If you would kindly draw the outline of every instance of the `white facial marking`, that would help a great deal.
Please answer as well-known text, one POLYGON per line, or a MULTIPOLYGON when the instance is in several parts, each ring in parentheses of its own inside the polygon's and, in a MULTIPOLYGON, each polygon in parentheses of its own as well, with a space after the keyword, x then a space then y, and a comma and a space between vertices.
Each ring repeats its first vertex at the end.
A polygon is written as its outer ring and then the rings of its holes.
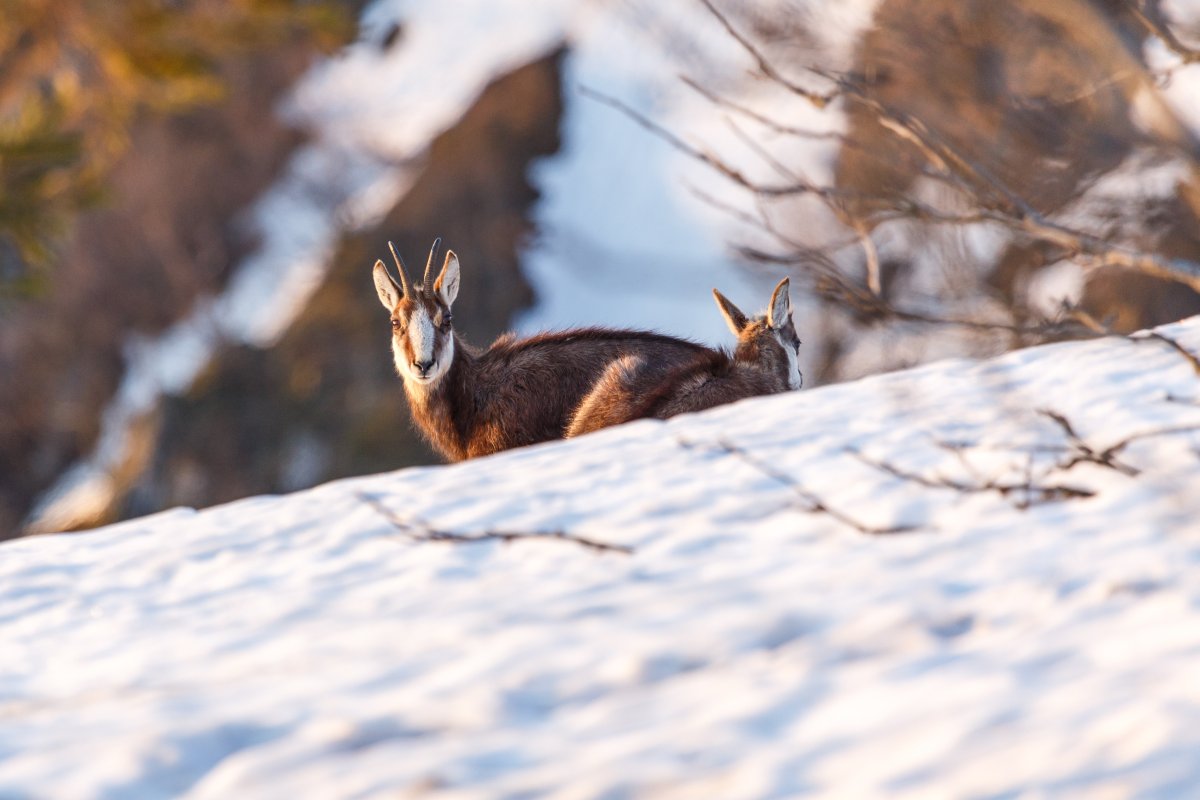
POLYGON ((408 334, 410 341, 410 348, 415 362, 425 362, 432 361, 435 345, 433 324, 425 307, 419 305, 409 319, 408 334))
POLYGON ((403 379, 412 386, 426 388, 436 383, 447 371, 452 360, 454 351, 453 338, 449 338, 436 362, 423 375, 412 362, 434 362, 437 334, 433 322, 424 306, 418 306, 409 319, 407 330, 409 349, 413 355, 411 362, 404 349, 397 340, 393 337, 393 352, 396 369, 403 379))
POLYGON ((788 386, 789 390, 797 390, 803 387, 803 377, 799 367, 797 349, 791 346, 784 341, 779 333, 776 330, 774 337, 781 347, 786 355, 788 366, 788 386))
POLYGON ((796 350, 790 347, 786 347, 785 350, 788 360, 788 375, 789 389, 794 390, 798 390, 802 388, 803 384, 803 377, 798 364, 798 354, 796 350))

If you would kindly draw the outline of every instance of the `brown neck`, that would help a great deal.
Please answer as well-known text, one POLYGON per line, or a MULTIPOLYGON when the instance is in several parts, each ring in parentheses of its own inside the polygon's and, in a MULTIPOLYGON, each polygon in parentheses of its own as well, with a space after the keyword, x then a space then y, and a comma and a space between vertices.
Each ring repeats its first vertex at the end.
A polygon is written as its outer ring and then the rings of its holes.
POLYGON ((450 366, 440 380, 431 387, 416 386, 405 380, 404 385, 414 424, 432 446, 450 461, 464 460, 468 453, 468 432, 471 428, 475 412, 472 389, 475 378, 475 354, 455 333, 453 357, 450 366))

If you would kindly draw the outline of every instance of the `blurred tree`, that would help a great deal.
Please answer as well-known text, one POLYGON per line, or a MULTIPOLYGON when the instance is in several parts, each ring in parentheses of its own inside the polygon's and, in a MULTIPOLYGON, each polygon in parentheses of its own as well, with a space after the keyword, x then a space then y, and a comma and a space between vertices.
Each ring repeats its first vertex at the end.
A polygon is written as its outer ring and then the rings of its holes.
POLYGON ((130 127, 139 114, 168 114, 220 99, 224 90, 216 66, 221 54, 269 45, 300 33, 311 37, 317 44, 330 49, 343 41, 351 20, 349 3, 326 0, 79 0, 0 0, 0 143, 0 297, 35 292, 59 240, 78 210, 101 199, 105 173, 128 148, 130 127))
POLYGON ((830 67, 805 44, 821 39, 803 14, 792 22, 800 31, 758 26, 743 4, 700 0, 755 63, 753 78, 771 91, 772 109, 763 112, 729 100, 716 81, 688 83, 725 114, 754 126, 749 134, 732 124, 755 161, 691 145, 612 99, 605 98, 691 156, 713 167, 746 194, 734 202, 702 195, 746 225, 741 253, 750 260, 807 278, 820 315, 815 376, 820 384, 953 354, 982 355, 1063 337, 1126 334, 1200 312, 1200 139, 1168 103, 1160 88, 1178 71, 1200 61, 1200 50, 1176 35, 1158 0, 881 0, 846 64, 830 67), (831 179, 811 179, 791 155, 817 138, 833 142, 831 179), (845 129, 811 130, 793 124, 813 111, 843 114, 845 129), (1153 38, 1171 52, 1174 62, 1154 67, 1143 53, 1153 38))

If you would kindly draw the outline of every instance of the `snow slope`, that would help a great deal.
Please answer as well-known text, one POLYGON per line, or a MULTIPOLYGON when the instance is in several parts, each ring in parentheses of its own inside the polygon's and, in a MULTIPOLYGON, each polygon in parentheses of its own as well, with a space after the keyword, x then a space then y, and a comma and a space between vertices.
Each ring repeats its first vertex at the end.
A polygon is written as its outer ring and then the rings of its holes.
MULTIPOLYGON (((460 464, 345 480, 288 496, 254 498, 200 512, 176 510, 86 534, 18 539, 0 549, 0 798, 454 797, 973 797, 992 796, 1180 797, 1200 784, 1200 381, 1188 361, 1161 341, 1104 340, 1040 347, 984 362, 950 361, 822 389, 759 399, 664 423, 648 422, 460 464), (632 554, 598 551, 555 538, 468 543, 421 540, 419 522, 458 533, 554 531, 633 548, 632 554), (1093 494, 1023 507, 1027 493, 939 489, 886 473, 863 459, 970 488, 1005 481, 1093 494), (1061 413, 1096 452, 1138 434, 1111 468, 1086 463, 1055 469, 1082 452, 1039 408, 1061 413), (915 526, 904 534, 870 535, 855 527, 915 526), (375 505, 411 523, 396 528, 375 505)), ((1161 331, 1200 351, 1200 317, 1161 331)))

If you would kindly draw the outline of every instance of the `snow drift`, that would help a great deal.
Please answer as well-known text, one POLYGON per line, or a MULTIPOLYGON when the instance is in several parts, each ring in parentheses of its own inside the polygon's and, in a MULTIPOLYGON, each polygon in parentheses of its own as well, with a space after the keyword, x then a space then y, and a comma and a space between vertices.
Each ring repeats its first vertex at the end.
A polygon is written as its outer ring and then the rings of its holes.
MULTIPOLYGON (((0 549, 0 797, 694 797, 1079 795, 1175 797, 1200 784, 1200 383, 1192 363, 1166 341, 1150 338, 1047 345, 984 362, 950 361, 828 388, 760 399, 662 423, 648 422, 460 464, 346 480, 287 496, 254 498, 201 512, 179 509, 86 534, 17 540, 0 549)), ((1200 318, 1159 330, 1193 352, 1200 350, 1200 318)))

